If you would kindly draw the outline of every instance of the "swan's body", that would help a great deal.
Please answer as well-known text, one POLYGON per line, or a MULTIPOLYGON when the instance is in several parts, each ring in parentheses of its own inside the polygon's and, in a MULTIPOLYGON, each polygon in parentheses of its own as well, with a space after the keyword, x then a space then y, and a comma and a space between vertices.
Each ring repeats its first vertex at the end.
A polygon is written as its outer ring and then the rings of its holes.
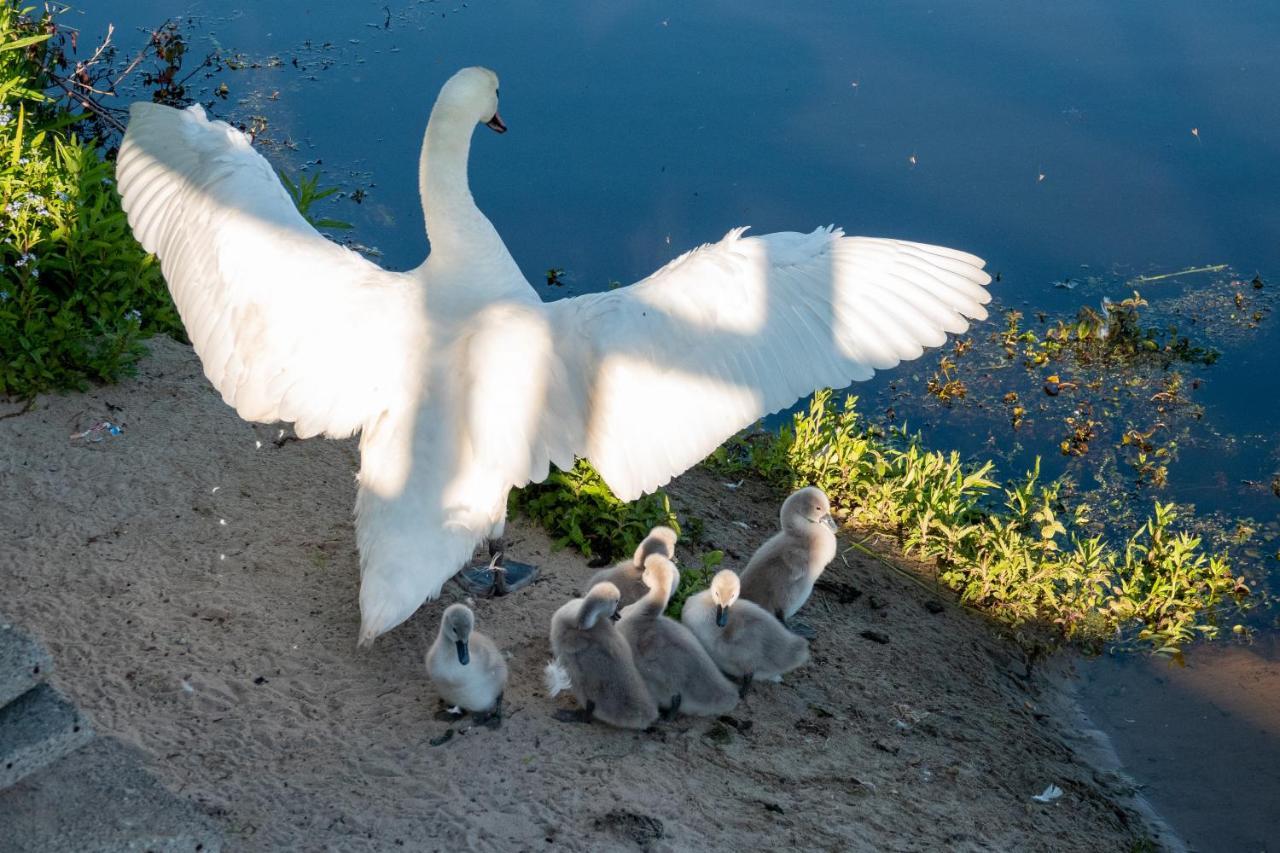
POLYGON ((837 542, 828 497, 818 487, 808 487, 792 493, 784 502, 780 511, 780 531, 764 543, 752 556, 741 575, 741 598, 753 602, 784 621, 792 616, 808 601, 817 580, 836 554, 837 542))
POLYGON ((612 567, 601 570, 593 575, 586 586, 589 589, 599 583, 612 583, 618 588, 620 595, 619 607, 624 608, 646 596, 650 590, 643 580, 645 560, 649 555, 658 554, 669 560, 674 560, 677 535, 671 527, 659 526, 654 528, 638 546, 631 560, 621 562, 612 567))
POLYGON ((244 419, 294 422, 298 437, 362 435, 356 529, 362 569, 360 641, 365 644, 401 622, 461 567, 480 540, 502 534, 508 491, 586 456, 623 501, 652 490, 705 457, 729 435, 821 386, 841 387, 912 358, 986 314, 983 261, 963 252, 891 240, 845 237, 837 229, 747 237, 737 228, 720 242, 688 253, 632 287, 548 303, 541 302, 470 195, 466 176, 470 138, 478 122, 497 127, 497 77, 483 68, 461 70, 444 85, 427 125, 419 181, 432 253, 420 267, 403 273, 386 271, 322 237, 299 214, 271 168, 242 133, 192 107, 186 111, 135 103, 117 164, 118 184, 133 232, 156 255, 206 376, 244 419), (654 398, 681 417, 651 418, 654 398))
POLYGON ((474 630, 474 613, 464 605, 455 603, 445 610, 437 636, 426 656, 427 673, 446 703, 474 713, 492 712, 498 710, 508 677, 508 668, 501 653, 489 637, 474 630))
POLYGON ((614 623, 619 593, 612 584, 602 583, 591 588, 584 598, 571 600, 559 608, 553 616, 550 629, 550 645, 555 658, 569 675, 571 687, 587 719, 596 718, 616 727, 644 729, 657 719, 658 707, 636 667, 630 647, 614 623))
POLYGON ((753 678, 779 681, 784 673, 808 661, 808 644, 804 639, 792 633, 773 615, 751 602, 739 599, 739 579, 735 573, 726 569, 716 574, 709 588, 687 599, 682 612, 682 621, 700 641, 720 669, 728 675, 749 681, 753 678))
POLYGON ((622 610, 617 628, 630 645, 637 669, 657 702, 669 710, 694 715, 714 715, 727 713, 738 703, 738 690, 721 673, 700 642, 686 626, 664 615, 670 597, 679 582, 679 575, 673 563, 659 553, 646 557, 643 577, 648 591, 644 597, 622 610))

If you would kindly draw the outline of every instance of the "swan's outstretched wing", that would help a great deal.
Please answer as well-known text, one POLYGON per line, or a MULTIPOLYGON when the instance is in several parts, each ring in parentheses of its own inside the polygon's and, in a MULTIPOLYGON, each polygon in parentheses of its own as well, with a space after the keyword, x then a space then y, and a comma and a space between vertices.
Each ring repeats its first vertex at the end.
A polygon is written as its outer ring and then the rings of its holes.
POLYGON ((836 229, 820 229, 810 234, 779 233, 747 238, 737 229, 720 242, 691 251, 642 281, 624 289, 547 304, 558 350, 567 370, 577 428, 569 429, 565 406, 551 412, 541 430, 554 459, 564 453, 557 443, 574 440, 576 453, 589 459, 620 498, 629 500, 658 487, 704 458, 732 434, 822 386, 841 387, 921 355, 924 347, 942 345, 948 334, 966 331, 969 319, 984 319, 990 279, 976 256, 950 249, 894 240, 844 236, 836 229))
POLYGON ((269 164, 242 133, 221 121, 209 121, 200 107, 178 110, 154 104, 135 103, 117 163, 118 185, 132 230, 144 248, 156 254, 179 312, 208 378, 243 418, 258 421, 292 421, 301 438, 323 432, 335 437, 348 436, 376 417, 404 391, 415 318, 421 316, 420 294, 412 278, 386 271, 322 237, 300 215, 269 164))

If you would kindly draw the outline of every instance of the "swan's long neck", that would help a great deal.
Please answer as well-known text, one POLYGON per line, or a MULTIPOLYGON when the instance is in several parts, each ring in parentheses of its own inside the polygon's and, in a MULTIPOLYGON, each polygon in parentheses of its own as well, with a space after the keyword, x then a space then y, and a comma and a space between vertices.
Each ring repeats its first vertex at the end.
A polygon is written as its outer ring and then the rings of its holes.
POLYGON ((463 119, 446 107, 437 107, 433 111, 426 130, 420 161, 419 184, 427 232, 433 256, 436 260, 473 259, 494 252, 497 246, 505 256, 506 250, 492 225, 476 206, 469 188, 467 173, 469 150, 476 122, 463 119))

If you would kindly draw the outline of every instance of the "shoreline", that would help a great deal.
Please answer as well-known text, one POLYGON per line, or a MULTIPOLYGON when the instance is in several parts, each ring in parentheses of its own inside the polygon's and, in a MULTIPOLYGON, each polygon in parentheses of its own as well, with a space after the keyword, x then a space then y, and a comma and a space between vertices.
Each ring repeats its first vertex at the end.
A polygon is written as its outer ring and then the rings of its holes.
MULTIPOLYGON (((778 685, 763 685, 721 720, 683 717, 644 734, 559 723, 541 685, 550 614, 593 573, 574 552, 552 550, 544 533, 519 517, 508 526, 513 553, 543 565, 541 580, 510 598, 474 602, 479 626, 509 658, 508 717, 497 732, 433 720, 438 698, 422 671, 422 654, 445 605, 465 597, 454 585, 366 652, 355 651, 358 574, 351 517, 357 455, 352 441, 273 442, 279 428, 242 423, 208 385, 189 346, 155 338, 136 378, 81 394, 42 397, 32 412, 0 421, 0 443, 14 451, 0 466, 0 505, 14 533, 0 548, 5 617, 40 637, 56 659, 54 682, 106 733, 140 747, 159 780, 219 823, 232 850, 246 847, 483 850, 741 849, 745 844, 840 850, 1127 850, 1150 835, 1140 814, 1071 740, 1072 722, 1051 679, 1032 672, 998 626, 846 546, 803 614, 818 631, 809 664, 778 685), (107 415, 125 430, 96 444, 67 439, 107 415), (1065 790, 1061 800, 1043 806, 1030 799, 1052 782, 1065 790)), ((775 527, 778 498, 753 481, 733 490, 697 468, 672 484, 668 493, 705 523, 703 550, 724 549, 726 567, 738 568, 775 527)), ((696 565, 696 553, 680 549, 682 562, 696 565)))
POLYGON ((1062 727, 1063 734, 1081 759, 1112 785, 1112 792, 1119 802, 1140 816, 1158 849, 1170 853, 1189 853, 1192 849, 1168 821, 1141 791, 1142 786, 1132 775, 1121 759, 1112 739, 1089 715, 1080 698, 1084 677, 1077 668, 1085 662, 1080 652, 1064 649, 1047 662, 1045 676, 1050 686, 1050 704, 1062 727))

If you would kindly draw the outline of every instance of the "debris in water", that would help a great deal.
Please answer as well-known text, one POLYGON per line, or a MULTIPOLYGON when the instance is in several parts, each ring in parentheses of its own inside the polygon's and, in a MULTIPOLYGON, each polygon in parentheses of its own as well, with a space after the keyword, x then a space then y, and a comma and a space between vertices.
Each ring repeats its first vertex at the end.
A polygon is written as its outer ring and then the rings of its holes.
POLYGON ((1064 793, 1062 789, 1055 784, 1049 784, 1041 794, 1032 796, 1032 799, 1037 802, 1046 804, 1051 803, 1060 798, 1064 793))

